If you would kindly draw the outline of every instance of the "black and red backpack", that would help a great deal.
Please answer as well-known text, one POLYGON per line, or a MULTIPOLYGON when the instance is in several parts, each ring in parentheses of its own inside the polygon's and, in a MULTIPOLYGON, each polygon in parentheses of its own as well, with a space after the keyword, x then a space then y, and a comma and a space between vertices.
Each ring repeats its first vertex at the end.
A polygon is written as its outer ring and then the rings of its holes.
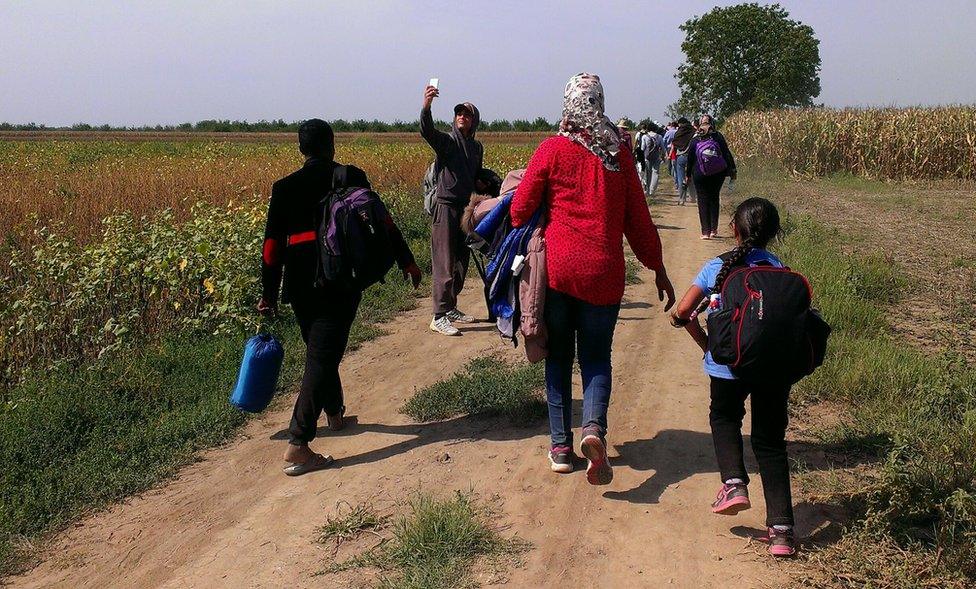
MULTIPOLYGON (((793 383, 810 374, 823 363, 827 341, 831 328, 811 305, 812 290, 808 281, 802 274, 789 269, 763 265, 736 267, 730 271, 721 287, 721 309, 707 315, 708 348, 715 362, 726 365, 736 377, 751 381, 793 383)), ((723 262, 730 254, 723 254, 723 262)))

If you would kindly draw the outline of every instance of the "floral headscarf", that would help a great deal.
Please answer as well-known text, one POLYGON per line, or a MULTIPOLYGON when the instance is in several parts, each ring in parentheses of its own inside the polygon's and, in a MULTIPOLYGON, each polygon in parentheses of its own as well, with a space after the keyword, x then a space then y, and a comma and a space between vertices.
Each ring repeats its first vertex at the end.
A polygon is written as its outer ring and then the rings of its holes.
POLYGON ((619 154, 621 139, 615 124, 604 114, 604 92, 599 76, 583 72, 573 76, 566 85, 564 96, 564 106, 558 134, 566 137, 582 145, 601 159, 605 168, 612 171, 619 171, 619 154))

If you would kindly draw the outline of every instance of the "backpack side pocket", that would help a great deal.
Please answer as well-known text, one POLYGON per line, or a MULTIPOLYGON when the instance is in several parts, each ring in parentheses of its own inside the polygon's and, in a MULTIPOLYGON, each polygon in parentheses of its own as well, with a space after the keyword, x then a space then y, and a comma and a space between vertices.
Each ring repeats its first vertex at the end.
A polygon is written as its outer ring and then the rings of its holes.
POLYGON ((709 314, 706 320, 708 340, 708 350, 716 364, 731 365, 735 363, 738 355, 735 339, 735 323, 733 319, 735 315, 735 309, 724 309, 709 314))
POLYGON ((811 350, 811 361, 809 371, 805 374, 811 374, 815 369, 823 364, 826 355, 827 341, 831 332, 831 328, 818 311, 814 309, 810 309, 807 314, 806 321, 806 325, 807 337, 809 341, 811 350))

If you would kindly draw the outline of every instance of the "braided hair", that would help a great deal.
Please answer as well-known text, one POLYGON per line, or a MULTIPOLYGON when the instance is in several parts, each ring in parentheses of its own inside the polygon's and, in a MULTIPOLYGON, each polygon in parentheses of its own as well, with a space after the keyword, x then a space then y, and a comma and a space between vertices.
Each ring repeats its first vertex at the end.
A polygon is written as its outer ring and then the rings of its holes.
MULTIPOLYGON (((767 198, 753 197, 742 201, 736 208, 732 218, 740 242, 725 259, 716 279, 712 292, 720 291, 726 279, 733 268, 743 262, 751 251, 755 248, 764 248, 771 241, 778 236, 781 230, 779 215, 775 206, 767 198)), ((709 299, 705 298, 698 309, 699 314, 708 307, 709 299)))

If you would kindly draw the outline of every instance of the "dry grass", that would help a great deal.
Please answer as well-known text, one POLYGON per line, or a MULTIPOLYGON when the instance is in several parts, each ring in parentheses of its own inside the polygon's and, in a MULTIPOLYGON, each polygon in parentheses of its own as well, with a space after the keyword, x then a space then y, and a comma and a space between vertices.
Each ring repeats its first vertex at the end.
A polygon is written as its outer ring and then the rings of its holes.
MULTIPOLYGON (((267 199, 273 182, 301 165, 302 159, 292 136, 286 141, 237 142, 189 141, 0 141, 0 226, 17 230, 36 217, 41 224, 64 223, 64 233, 85 243, 101 233, 101 220, 110 215, 127 211, 137 218, 170 208, 178 221, 186 218, 194 204, 202 201, 222 205, 247 199, 267 199)), ((339 138, 336 160, 354 164, 366 171, 376 189, 383 191, 402 189, 419 192, 420 182, 433 154, 423 142, 402 142, 396 134, 375 135, 353 134, 339 138)), ((510 169, 522 166, 537 144, 535 134, 519 135, 520 143, 512 143, 515 133, 487 137, 486 164, 503 175, 510 169)), ((22 245, 27 236, 17 238, 22 245)), ((8 229, 6 239, 13 239, 8 229)))
POLYGON ((790 170, 800 174, 818 176, 841 172, 872 178, 907 179, 940 179, 945 178, 976 179, 976 105, 930 108, 828 109, 822 108, 740 113, 730 118, 723 127, 735 153, 745 156, 760 155, 780 161, 790 170))
MULTIPOLYGON (((238 142, 261 143, 292 143, 295 139, 295 133, 289 132, 202 132, 154 131, 82 131, 37 130, 33 131, 0 131, 0 141, 116 141, 139 142, 152 141, 175 142, 238 142)), ((382 143, 419 143, 423 141, 418 133, 396 132, 373 133, 363 132, 340 132, 335 135, 338 144, 367 139, 382 143)), ((480 132, 477 137, 482 141, 493 144, 509 144, 514 145, 537 144, 552 134, 544 132, 480 132)))

